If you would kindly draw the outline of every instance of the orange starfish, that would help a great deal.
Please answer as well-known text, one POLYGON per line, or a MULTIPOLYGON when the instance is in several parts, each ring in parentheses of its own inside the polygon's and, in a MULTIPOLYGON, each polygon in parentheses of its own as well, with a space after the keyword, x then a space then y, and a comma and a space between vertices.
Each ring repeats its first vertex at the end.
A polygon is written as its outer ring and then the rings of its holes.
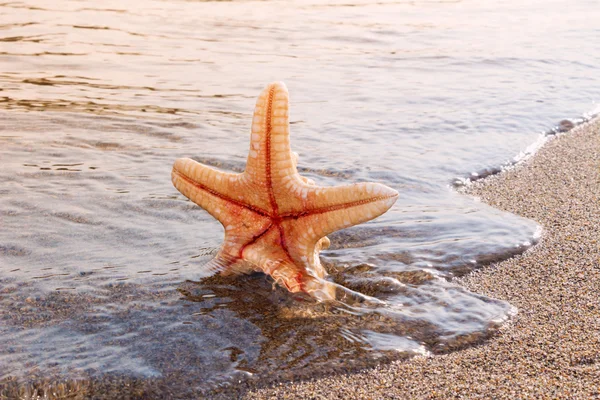
POLYGON ((386 212, 396 201, 398 193, 385 185, 374 183, 361 183, 332 187, 317 187, 313 181, 299 175, 296 168, 298 155, 291 151, 289 139, 289 95, 285 85, 279 82, 268 85, 258 97, 252 123, 250 149, 245 171, 239 174, 222 172, 185 158, 175 160, 172 172, 172 182, 179 191, 222 223, 225 230, 225 239, 214 260, 207 264, 208 268, 217 268, 222 274, 261 271, 292 292, 305 292, 319 299, 331 299, 335 297, 335 286, 323 279, 327 275, 319 260, 319 251, 330 244, 326 234, 370 220, 386 212))

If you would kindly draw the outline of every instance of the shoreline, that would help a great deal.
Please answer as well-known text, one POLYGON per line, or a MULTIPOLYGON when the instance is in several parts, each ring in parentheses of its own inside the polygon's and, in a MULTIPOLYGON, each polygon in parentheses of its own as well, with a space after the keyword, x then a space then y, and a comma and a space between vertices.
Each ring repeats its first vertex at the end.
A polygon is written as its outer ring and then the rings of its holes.
POLYGON ((563 119, 556 126, 541 133, 539 137, 533 142, 523 151, 516 155, 510 160, 496 166, 490 166, 461 177, 457 177, 452 180, 451 185, 457 192, 468 195, 468 188, 474 183, 491 177, 500 174, 505 171, 518 167, 532 157, 551 140, 558 136, 562 135, 589 123, 600 117, 600 112, 596 111, 592 112, 576 119, 563 119))
POLYGON ((475 182, 461 191, 465 194, 476 197, 490 205, 535 220, 544 228, 544 234, 538 244, 522 254, 473 272, 455 281, 472 291, 507 301, 518 308, 518 312, 499 334, 481 345, 444 355, 428 357, 417 356, 410 360, 383 365, 357 373, 251 390, 244 394, 246 399, 283 398, 457 398, 562 398, 587 399, 600 397, 600 304, 598 300, 600 283, 600 118, 595 118, 548 141, 530 158, 510 169, 475 182))

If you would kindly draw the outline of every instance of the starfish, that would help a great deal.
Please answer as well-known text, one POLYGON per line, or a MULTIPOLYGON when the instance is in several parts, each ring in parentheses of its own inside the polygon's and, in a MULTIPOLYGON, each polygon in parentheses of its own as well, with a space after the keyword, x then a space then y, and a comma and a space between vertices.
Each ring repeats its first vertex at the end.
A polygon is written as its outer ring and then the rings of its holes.
POLYGON ((335 299, 335 286, 324 279, 327 274, 319 259, 319 251, 329 246, 328 234, 372 219, 386 212, 395 202, 398 196, 397 191, 379 183, 360 183, 331 187, 322 187, 297 172, 297 154, 291 151, 289 136, 289 97, 287 88, 282 82, 268 84, 258 98, 252 122, 250 148, 245 171, 239 174, 222 172, 187 158, 177 159, 173 165, 172 182, 179 191, 214 217, 223 225, 225 232, 224 242, 213 260, 206 265, 207 269, 226 274, 262 271, 291 292, 305 292, 317 299, 335 299))

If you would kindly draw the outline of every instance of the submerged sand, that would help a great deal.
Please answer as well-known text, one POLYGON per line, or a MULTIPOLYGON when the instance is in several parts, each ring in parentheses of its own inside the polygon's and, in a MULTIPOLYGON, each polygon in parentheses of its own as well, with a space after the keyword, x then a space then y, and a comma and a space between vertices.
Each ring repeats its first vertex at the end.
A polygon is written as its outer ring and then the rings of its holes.
POLYGON ((476 183, 467 189, 467 193, 501 209, 535 220, 544 227, 542 242, 522 255, 480 270, 459 280, 468 289, 491 297, 506 300, 518 308, 518 313, 499 335, 482 345, 446 355, 427 357, 416 357, 409 361, 397 362, 353 374, 332 376, 317 380, 282 384, 245 393, 248 399, 281 398, 344 398, 378 399, 397 398, 419 399, 424 398, 558 398, 581 399, 600 398, 600 120, 596 119, 550 141, 533 158, 511 170, 476 183))

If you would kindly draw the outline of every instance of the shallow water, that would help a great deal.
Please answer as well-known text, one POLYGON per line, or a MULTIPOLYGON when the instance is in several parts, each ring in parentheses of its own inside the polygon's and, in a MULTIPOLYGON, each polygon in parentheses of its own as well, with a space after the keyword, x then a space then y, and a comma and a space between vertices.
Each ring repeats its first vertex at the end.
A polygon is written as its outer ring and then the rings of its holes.
POLYGON ((600 79, 593 71, 600 60, 593 2, 541 1, 521 2, 347 2, 336 4, 317 1, 250 2, 147 1, 143 2, 41 1, 2 3, 0 33, 0 291, 0 379, 34 377, 43 379, 115 376, 142 377, 182 391, 211 388, 241 376, 287 378, 347 369, 404 356, 448 351, 486 339, 514 310, 508 303, 467 292, 449 279, 524 250, 536 241, 540 227, 530 221, 502 212, 455 193, 450 186, 455 179, 498 166, 518 156, 563 118, 576 119, 597 107, 600 79), (226 170, 243 171, 248 148, 251 113, 260 88, 272 80, 285 80, 291 94, 292 148, 300 153, 299 171, 323 185, 370 180, 385 183, 401 192, 395 207, 375 221, 331 235, 332 247, 322 254, 334 281, 386 302, 377 307, 360 304, 318 304, 286 294, 261 275, 196 283, 198 266, 208 260, 222 239, 222 227, 171 187, 170 168, 176 157, 191 157, 226 170))

